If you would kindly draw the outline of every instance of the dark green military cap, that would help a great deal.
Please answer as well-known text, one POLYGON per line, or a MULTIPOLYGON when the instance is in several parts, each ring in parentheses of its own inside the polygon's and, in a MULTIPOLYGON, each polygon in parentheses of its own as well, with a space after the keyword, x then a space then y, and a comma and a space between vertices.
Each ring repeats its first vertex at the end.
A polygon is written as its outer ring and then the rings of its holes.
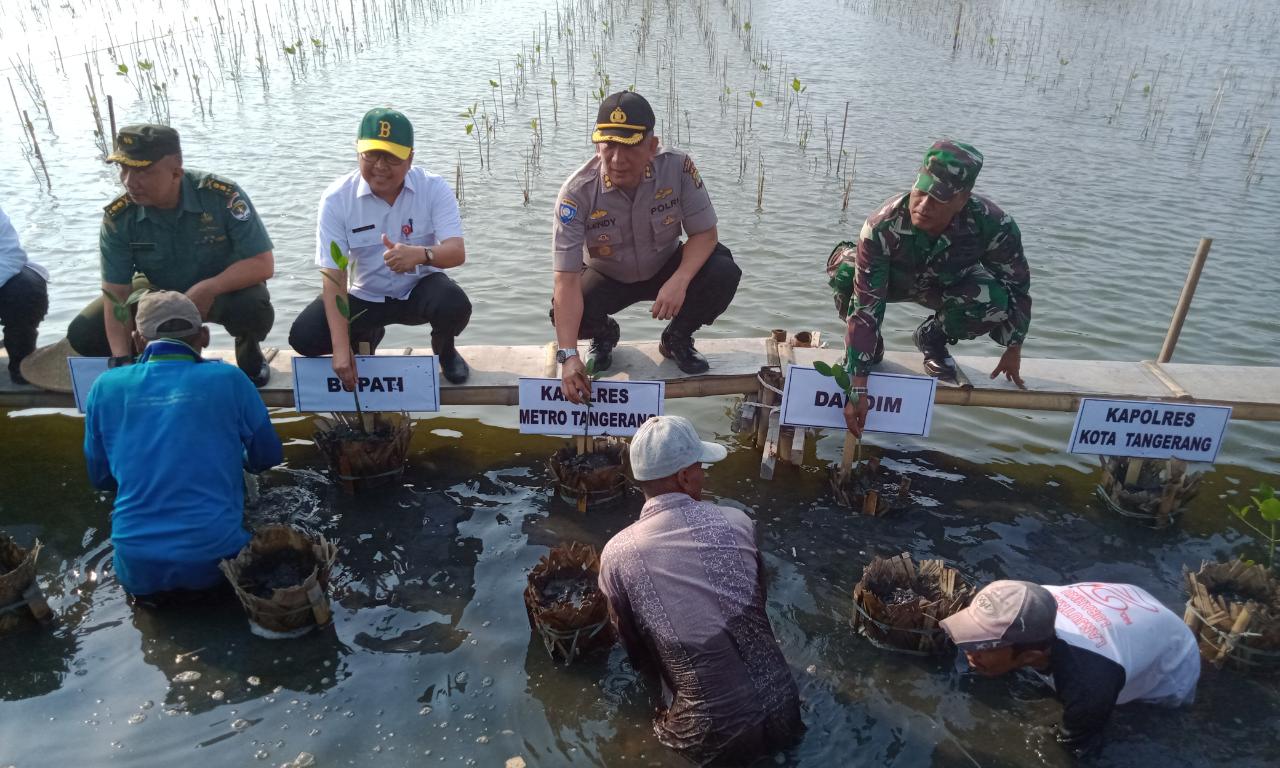
POLYGON ((402 160, 407 159, 413 150, 414 140, 413 128, 407 117, 398 111, 386 108, 375 108, 366 113, 361 122, 358 134, 357 151, 362 153, 369 151, 385 151, 402 160))
POLYGON ((117 163, 133 167, 145 167, 164 157, 181 151, 179 135, 177 131, 169 126, 154 124, 139 124, 121 127, 115 138, 114 150, 106 161, 110 163, 117 163))
POLYGON ((934 143, 926 153, 914 187, 941 202, 949 202, 956 194, 971 191, 983 163, 983 155, 971 145, 945 139, 934 143))

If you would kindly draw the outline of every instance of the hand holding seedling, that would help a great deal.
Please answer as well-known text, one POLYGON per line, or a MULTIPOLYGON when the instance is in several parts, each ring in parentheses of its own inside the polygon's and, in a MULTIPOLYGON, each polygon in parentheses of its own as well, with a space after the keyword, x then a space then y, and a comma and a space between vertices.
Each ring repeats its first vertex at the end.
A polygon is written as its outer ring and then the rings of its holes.
POLYGON ((865 427, 865 423, 870 404, 866 392, 867 376, 851 376, 840 363, 830 364, 817 360, 813 367, 822 375, 831 377, 847 398, 844 410, 844 416, 848 430, 857 438, 861 438, 865 427))
POLYGON ((583 361, 580 356, 575 355, 567 359, 562 365, 562 393, 567 400, 576 404, 582 404, 589 401, 591 389, 591 378, 583 361))
POLYGON ((382 243, 386 249, 383 255, 384 261, 390 270, 397 273, 406 273, 414 271, 418 265, 425 263, 425 252, 422 247, 393 243, 386 234, 382 234, 382 243))
POLYGON ((335 373, 346 388, 355 389, 358 373, 354 354, 349 348, 334 349, 332 357, 332 367, 335 373))

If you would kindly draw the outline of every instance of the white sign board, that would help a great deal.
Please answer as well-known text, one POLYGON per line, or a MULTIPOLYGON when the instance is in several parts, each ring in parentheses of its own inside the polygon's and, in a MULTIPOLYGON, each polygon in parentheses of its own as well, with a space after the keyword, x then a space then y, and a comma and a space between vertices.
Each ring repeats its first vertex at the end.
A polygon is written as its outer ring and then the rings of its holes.
MULTIPOLYGON (((421 412, 439 411, 439 383, 436 357, 431 355, 417 356, 373 356, 355 356, 359 388, 359 404, 362 411, 421 412)), ((301 412, 350 412, 356 410, 355 392, 345 389, 332 368, 332 360, 328 357, 294 357, 293 364, 295 409, 301 412)))
POLYGON ((1073 453, 1160 459, 1176 458, 1194 462, 1212 462, 1216 459, 1232 411, 1231 407, 1155 402, 1083 398, 1073 428, 1069 451, 1073 453))
POLYGON ((649 417, 662 414, 665 394, 665 383, 660 381, 625 381, 599 380, 592 382, 592 407, 571 403, 563 397, 560 379, 542 378, 519 378, 519 432, 524 434, 632 436, 649 417))
MULTIPOLYGON (((931 377, 880 373, 872 373, 868 378, 868 396, 871 406, 864 426, 867 431, 929 436, 937 381, 931 377)), ((789 365, 786 372, 780 420, 784 426, 846 429, 843 413, 846 396, 832 377, 823 375, 813 368, 789 365)))
POLYGON ((108 369, 108 357, 68 357, 67 360, 70 371, 73 391, 76 407, 80 413, 84 413, 88 394, 94 382, 103 373, 108 369))

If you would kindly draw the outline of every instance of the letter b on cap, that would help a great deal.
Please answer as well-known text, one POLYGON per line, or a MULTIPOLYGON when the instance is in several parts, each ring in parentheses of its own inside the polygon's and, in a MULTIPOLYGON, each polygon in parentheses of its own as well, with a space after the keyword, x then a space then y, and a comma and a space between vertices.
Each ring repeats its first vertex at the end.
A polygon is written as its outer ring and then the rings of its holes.
POLYGON ((391 131, 391 124, 387 121, 379 121, 379 138, 389 138, 391 131))

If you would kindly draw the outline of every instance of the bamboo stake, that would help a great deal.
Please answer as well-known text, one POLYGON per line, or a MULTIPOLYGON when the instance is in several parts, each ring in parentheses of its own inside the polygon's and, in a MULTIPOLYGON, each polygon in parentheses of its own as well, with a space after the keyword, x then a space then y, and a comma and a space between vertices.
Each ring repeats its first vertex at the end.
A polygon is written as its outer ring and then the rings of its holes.
MULTIPOLYGON (((372 433, 374 429, 374 417, 366 412, 361 414, 362 425, 366 433, 372 433)), ((369 343, 363 341, 358 343, 358 350, 360 355, 369 355, 373 353, 369 343)), ((358 392, 359 386, 358 375, 357 373, 356 391, 358 392)))
POLYGON ((1157 362, 1165 363, 1170 361, 1177 343, 1199 281, 1200 275, 1212 244, 1212 238, 1201 238, 1172 318, 1157 362))
POLYGON ((1124 481, 1124 485, 1128 487, 1133 487, 1138 484, 1145 460, 1137 458, 1130 458, 1124 481))

